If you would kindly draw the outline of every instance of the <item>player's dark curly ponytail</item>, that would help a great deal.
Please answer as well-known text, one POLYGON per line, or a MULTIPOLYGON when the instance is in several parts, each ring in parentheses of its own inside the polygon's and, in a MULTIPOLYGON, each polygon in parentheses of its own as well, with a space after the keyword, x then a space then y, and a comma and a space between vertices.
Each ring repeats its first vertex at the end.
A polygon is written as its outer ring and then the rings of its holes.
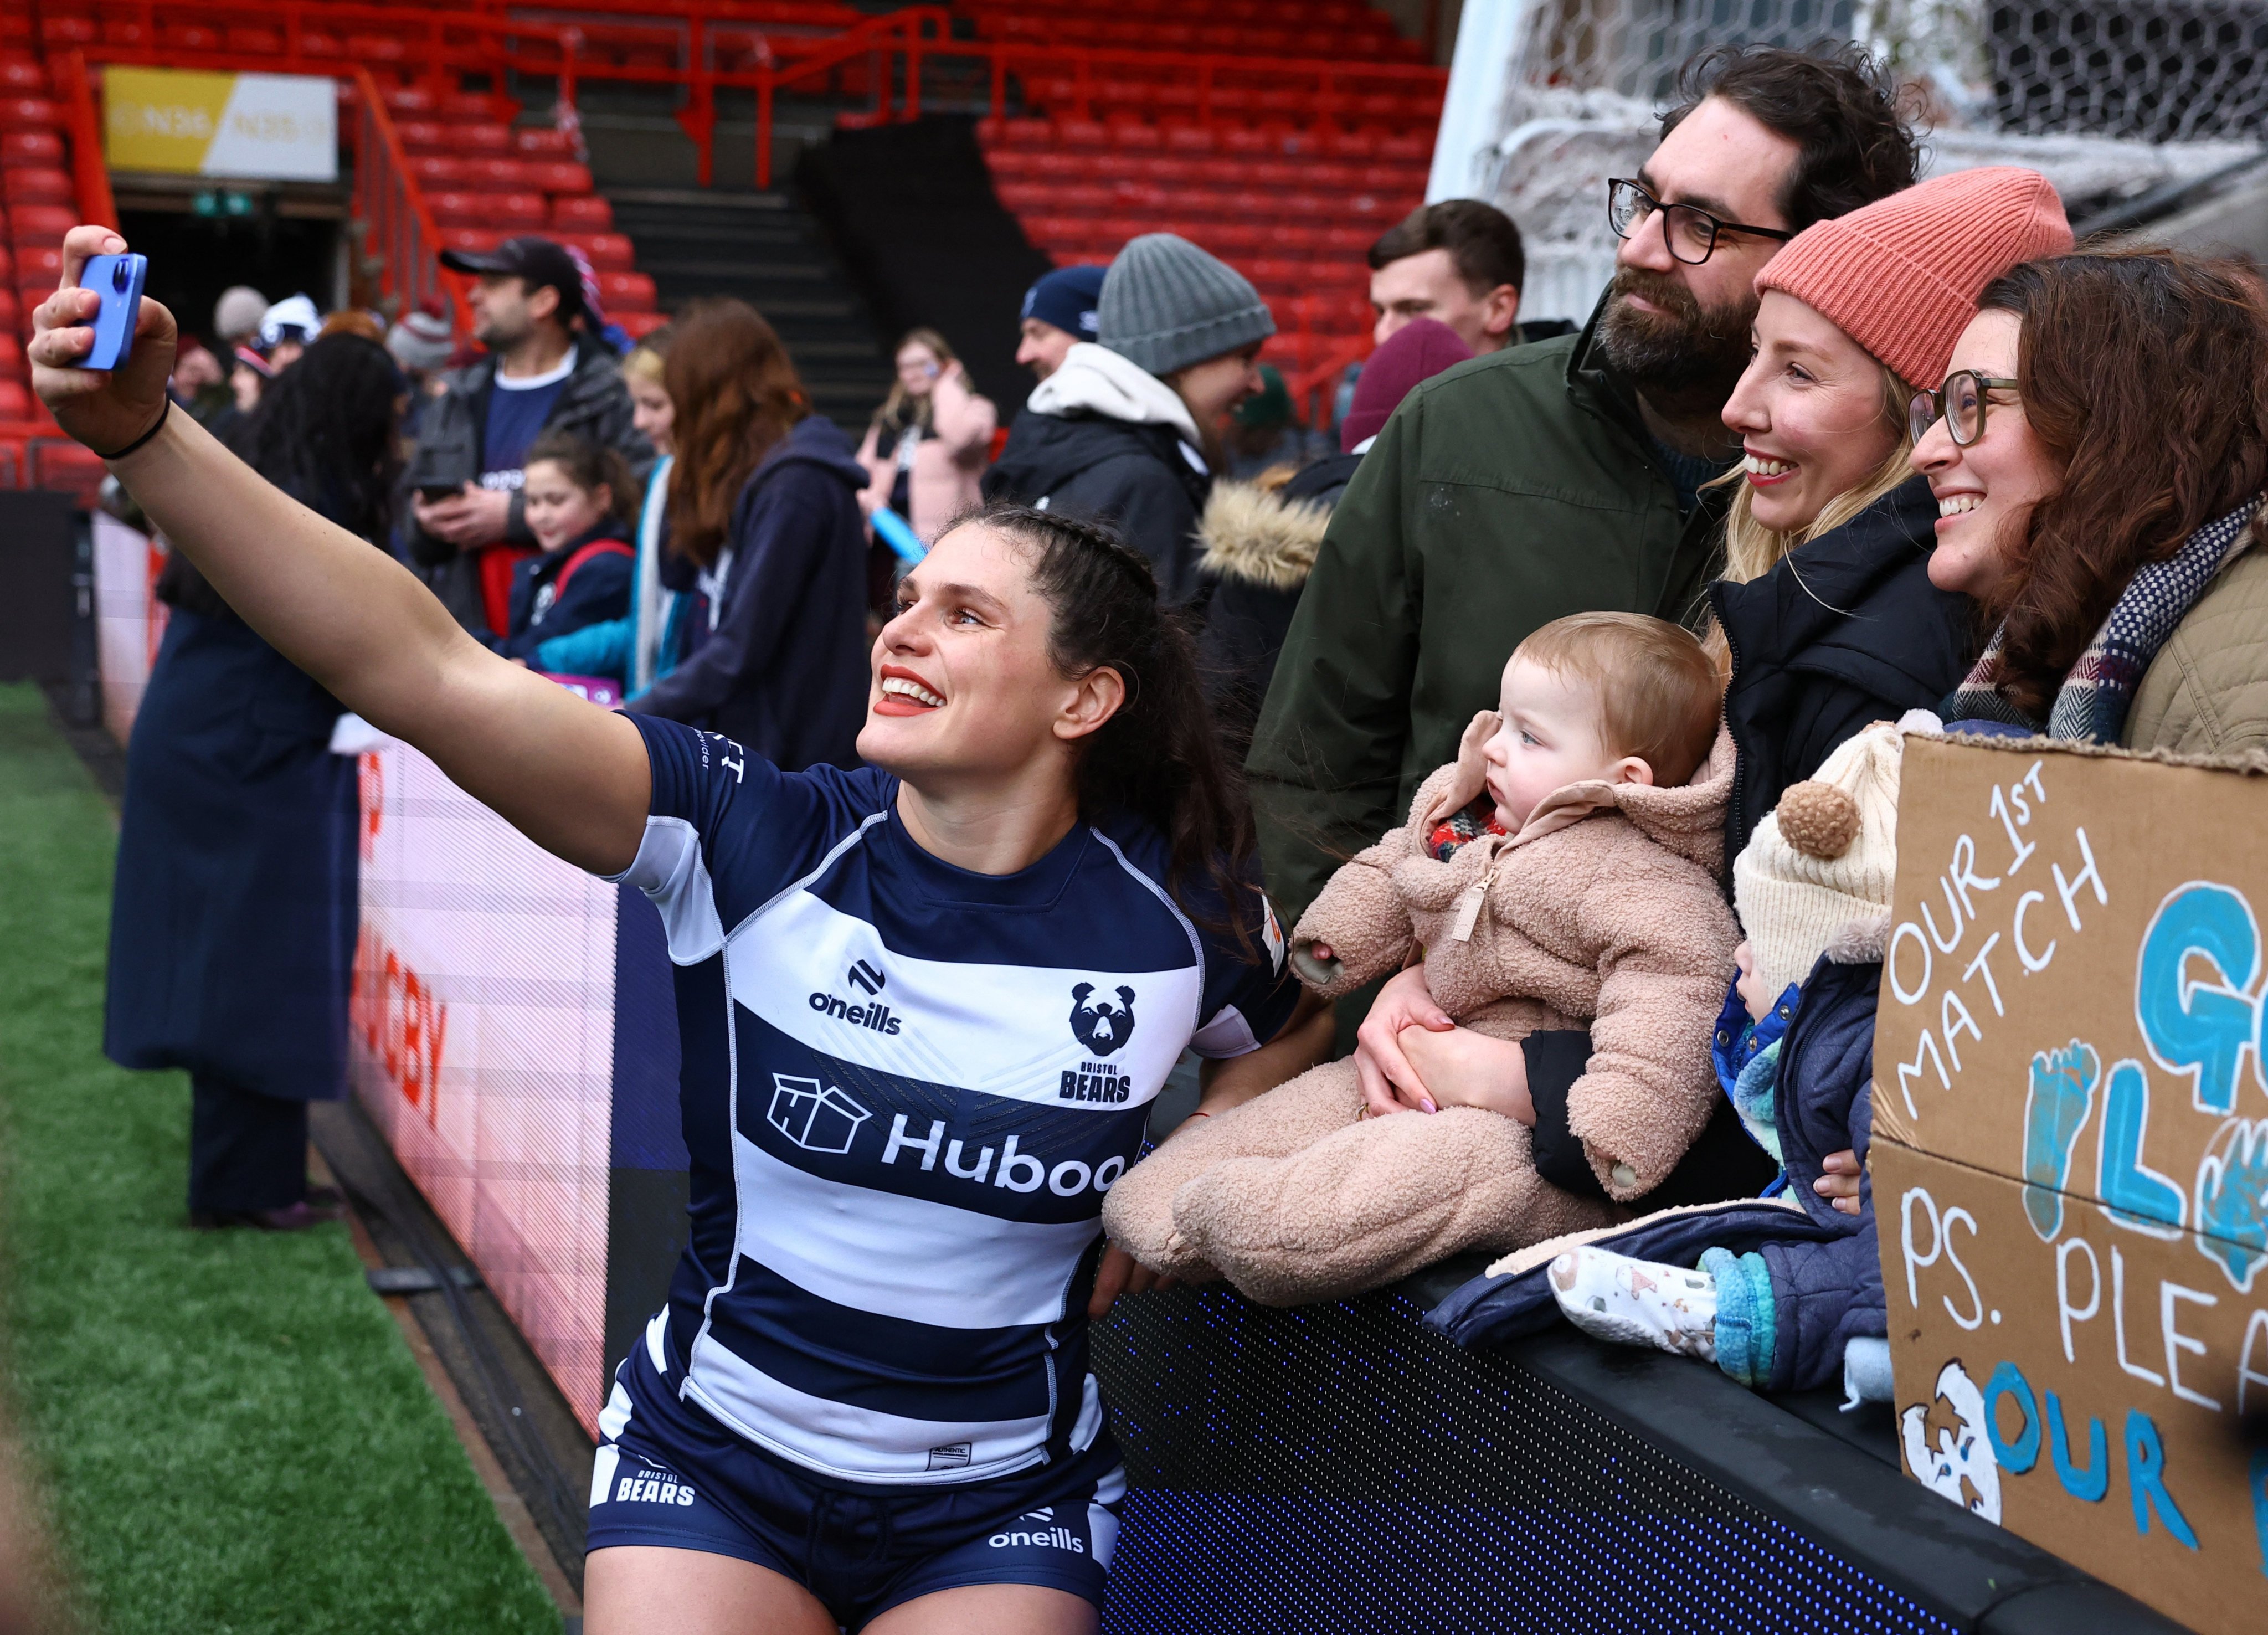
POLYGON ((1169 840, 1171 893, 1192 919, 1233 939, 1241 952, 1253 954, 1246 881, 1256 843, 1241 770, 1225 755, 1200 685, 1195 644, 1185 615, 1160 608, 1156 578, 1147 560, 1101 525, 1027 506, 993 504, 961 520, 1013 538, 1034 554, 1033 585, 1054 610, 1049 655, 1061 673, 1075 679, 1103 667, 1116 669, 1125 682, 1126 702, 1088 740, 1079 762, 1079 793, 1084 812, 1126 808, 1147 819, 1169 840))

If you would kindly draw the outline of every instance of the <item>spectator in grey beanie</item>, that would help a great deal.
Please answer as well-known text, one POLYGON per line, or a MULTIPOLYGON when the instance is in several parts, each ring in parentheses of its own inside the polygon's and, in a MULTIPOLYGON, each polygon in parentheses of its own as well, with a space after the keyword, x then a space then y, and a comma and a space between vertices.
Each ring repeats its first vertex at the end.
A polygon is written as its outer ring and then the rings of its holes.
POLYGON ((227 354, 255 336, 270 306, 269 298, 252 286, 239 285, 227 288, 217 299, 213 318, 214 335, 219 344, 217 350, 227 354))
POLYGON ((421 309, 413 311, 391 327, 384 343, 395 362, 416 383, 446 366, 453 350, 453 336, 447 319, 438 314, 421 309))
POLYGON ((1186 602, 1199 588, 1197 525, 1220 462, 1219 422, 1260 387, 1256 365, 1261 345, 1276 329, 1269 308, 1250 283, 1227 265, 1177 235, 1156 232, 1130 240, 1111 265, 1098 298, 1098 339, 1071 345, 1060 367, 1041 382, 1012 427, 1008 444, 983 482, 983 493, 1105 522, 1152 562, 1165 600, 1186 602))

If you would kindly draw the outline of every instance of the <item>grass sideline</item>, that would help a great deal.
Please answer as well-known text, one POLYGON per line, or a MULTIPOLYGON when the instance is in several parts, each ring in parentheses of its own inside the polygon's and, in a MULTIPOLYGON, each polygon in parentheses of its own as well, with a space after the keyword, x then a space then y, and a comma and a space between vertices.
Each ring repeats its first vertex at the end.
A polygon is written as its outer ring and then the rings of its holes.
POLYGON ((109 1635, 454 1631, 558 1632, 561 1617, 503 1527, 341 1226, 290 1236, 185 1228, 186 1076, 125 1072, 99 1053, 114 829, 108 811, 30 686, 0 686, 0 1378, 84 1623, 109 1635))

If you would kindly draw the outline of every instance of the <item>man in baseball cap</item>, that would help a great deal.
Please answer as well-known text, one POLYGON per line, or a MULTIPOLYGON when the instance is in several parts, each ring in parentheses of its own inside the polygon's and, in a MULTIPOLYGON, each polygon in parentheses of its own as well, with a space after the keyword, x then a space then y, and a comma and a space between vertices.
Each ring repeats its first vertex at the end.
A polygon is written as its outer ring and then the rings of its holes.
POLYGON ((520 493, 525 452, 544 430, 563 429, 622 452, 642 480, 654 453, 631 423, 631 403, 610 350, 585 331, 590 316, 582 269, 565 247, 533 235, 509 238, 490 251, 448 250, 439 258, 444 267, 475 277, 468 297, 476 338, 490 357, 444 377, 441 394, 427 406, 408 475, 414 521, 408 543, 436 591, 469 629, 504 631, 512 568, 535 548, 523 515, 520 493))

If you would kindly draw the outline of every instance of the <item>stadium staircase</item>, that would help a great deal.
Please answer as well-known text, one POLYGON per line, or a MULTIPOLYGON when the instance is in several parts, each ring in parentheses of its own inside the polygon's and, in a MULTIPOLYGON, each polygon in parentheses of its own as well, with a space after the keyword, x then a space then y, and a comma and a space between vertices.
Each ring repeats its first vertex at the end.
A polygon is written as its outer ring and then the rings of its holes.
POLYGON ((636 244, 661 306, 673 311, 697 296, 736 296, 758 308, 778 331, 814 405, 855 437, 890 387, 891 369, 878 350, 874 329, 841 264, 784 193, 617 188, 610 191, 615 228, 636 244))

